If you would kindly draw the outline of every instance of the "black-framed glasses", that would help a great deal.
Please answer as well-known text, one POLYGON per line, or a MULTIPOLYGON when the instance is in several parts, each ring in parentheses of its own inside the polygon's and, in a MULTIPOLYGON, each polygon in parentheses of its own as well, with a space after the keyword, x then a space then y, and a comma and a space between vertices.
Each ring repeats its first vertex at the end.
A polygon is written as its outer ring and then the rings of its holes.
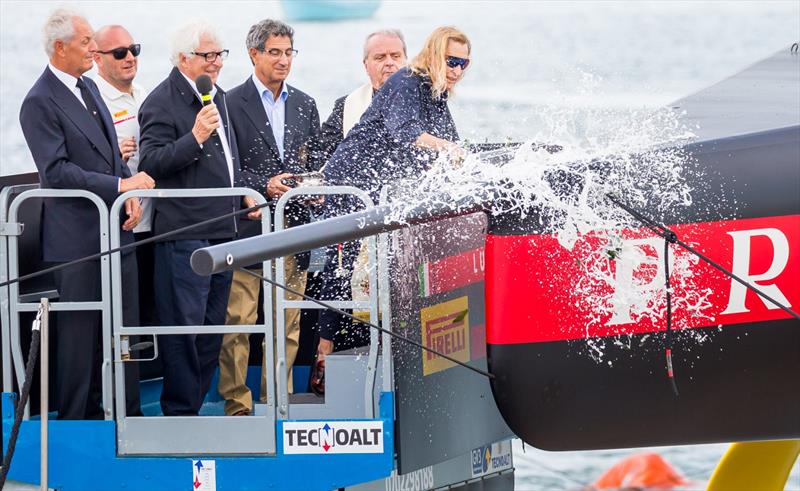
POLYGON ((274 58, 279 58, 283 55, 290 59, 298 55, 298 50, 291 48, 285 50, 281 50, 277 48, 272 48, 268 50, 261 49, 261 51, 266 53, 270 56, 274 58))
POLYGON ((197 56, 203 57, 207 63, 211 63, 215 62, 218 57, 223 60, 227 58, 229 52, 228 48, 220 51, 200 52, 190 52, 190 54, 197 56))
POLYGON ((97 52, 103 54, 112 54, 114 59, 119 60, 124 59, 127 55, 129 51, 134 57, 138 57, 141 51, 141 44, 133 44, 127 47, 120 47, 109 50, 103 51, 98 50, 97 52))
POLYGON ((462 70, 466 70, 470 63, 470 59, 463 58, 452 56, 446 56, 446 62, 447 66, 451 68, 461 67, 462 70))

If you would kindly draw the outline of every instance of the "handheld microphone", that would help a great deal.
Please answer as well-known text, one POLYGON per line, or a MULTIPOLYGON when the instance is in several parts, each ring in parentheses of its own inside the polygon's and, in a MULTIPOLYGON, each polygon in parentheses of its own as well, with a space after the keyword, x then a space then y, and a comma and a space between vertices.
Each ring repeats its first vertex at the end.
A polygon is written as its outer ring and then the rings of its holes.
MULTIPOLYGON (((203 74, 198 76, 195 82, 197 89, 201 96, 201 101, 203 106, 211 105, 212 101, 211 92, 213 88, 213 83, 208 75, 203 74)), ((218 133, 214 130, 211 135, 213 137, 218 133)))

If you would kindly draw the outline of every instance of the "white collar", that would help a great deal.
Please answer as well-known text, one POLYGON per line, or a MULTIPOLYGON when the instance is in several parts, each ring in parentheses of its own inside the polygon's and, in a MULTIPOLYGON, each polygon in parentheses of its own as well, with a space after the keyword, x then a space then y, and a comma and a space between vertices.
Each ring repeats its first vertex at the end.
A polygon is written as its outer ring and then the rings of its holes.
POLYGON ((132 84, 132 94, 120 91, 105 79, 102 75, 98 74, 98 77, 94 80, 104 98, 111 100, 115 100, 126 95, 134 97, 135 100, 142 89, 135 83, 132 84))
MULTIPOLYGON (((272 94, 272 91, 264 85, 254 72, 251 77, 259 94, 262 98, 265 91, 269 93, 271 98, 271 102, 276 102, 272 94)), ((285 101, 288 96, 288 92, 287 85, 283 81, 279 95, 279 100, 285 101)))
MULTIPOLYGON (((181 74, 185 79, 198 97, 202 100, 202 96, 197 89, 195 81, 192 80, 181 71, 179 70, 181 74)), ((217 92, 216 84, 212 84, 212 89, 210 94, 212 99, 213 100, 217 92)))
POLYGON ((77 87, 78 78, 77 78, 72 75, 62 71, 53 66, 50 62, 48 66, 52 73, 65 85, 71 89, 77 87))

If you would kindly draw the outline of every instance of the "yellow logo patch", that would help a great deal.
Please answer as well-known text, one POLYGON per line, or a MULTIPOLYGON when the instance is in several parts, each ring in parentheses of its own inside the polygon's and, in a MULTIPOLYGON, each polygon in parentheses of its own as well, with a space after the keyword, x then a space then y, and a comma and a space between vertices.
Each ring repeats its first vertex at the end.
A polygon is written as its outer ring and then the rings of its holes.
POLYGON ((127 115, 128 114, 128 110, 126 109, 124 109, 120 111, 113 114, 113 117, 116 118, 127 115))
MULTIPOLYGON (((470 337, 468 297, 464 296, 449 301, 421 309, 420 314, 423 345, 462 362, 470 362, 470 337)), ((423 351, 423 375, 425 376, 453 367, 453 363, 428 351, 423 351)))

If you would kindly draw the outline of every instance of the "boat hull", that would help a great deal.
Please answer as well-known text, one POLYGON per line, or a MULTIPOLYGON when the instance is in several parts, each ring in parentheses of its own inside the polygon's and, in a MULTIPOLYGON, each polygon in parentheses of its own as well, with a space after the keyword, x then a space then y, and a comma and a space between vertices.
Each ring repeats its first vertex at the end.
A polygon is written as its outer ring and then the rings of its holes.
MULTIPOLYGON (((785 320, 727 326, 698 347, 694 341, 685 339, 674 344, 674 361, 680 396, 674 396, 666 377, 662 350, 655 349, 631 351, 612 342, 605 344, 606 358, 615 360, 612 365, 598 363, 587 354, 584 341, 507 344, 489 344, 487 348, 491 372, 497 376, 492 385, 494 397, 509 427, 529 444, 547 450, 565 450, 696 444, 719 442, 800 438, 800 398, 793 384, 800 369, 800 331, 795 320, 785 320)), ((623 340, 637 347, 645 335, 639 334, 623 340)), ((664 335, 660 334, 647 341, 658 345, 664 335)))
MULTIPOLYGON (((578 247, 571 251, 560 246, 533 213, 525 217, 502 215, 491 218, 486 247, 487 350, 494 397, 509 427, 530 445, 549 450, 572 450, 800 438, 800 392, 795 388, 800 367, 800 321, 700 260, 690 266, 691 284, 673 283, 674 330, 668 338, 663 306, 660 315, 638 318, 627 312, 592 312, 592 298, 585 299, 586 267, 578 247), (701 317, 691 317, 677 302, 693 294, 706 296, 701 317), (667 373, 666 348, 671 348, 678 394, 674 394, 667 373)), ((677 235, 723 266, 739 273, 784 305, 798 311, 800 295, 800 126, 697 144, 687 148, 706 173, 693 205, 665 222, 677 235)), ((624 231, 623 242, 634 242, 645 255, 653 257, 651 270, 663 264, 663 240, 644 228, 624 231)), ((604 287, 621 289, 620 268, 610 267, 616 283, 604 287)), ((663 272, 657 282, 651 273, 652 286, 663 292, 663 272)), ((614 298, 615 291, 595 291, 597 298, 614 298)), ((672 245, 671 256, 688 253, 672 245)), ((598 247, 587 238, 583 246, 598 247)))

